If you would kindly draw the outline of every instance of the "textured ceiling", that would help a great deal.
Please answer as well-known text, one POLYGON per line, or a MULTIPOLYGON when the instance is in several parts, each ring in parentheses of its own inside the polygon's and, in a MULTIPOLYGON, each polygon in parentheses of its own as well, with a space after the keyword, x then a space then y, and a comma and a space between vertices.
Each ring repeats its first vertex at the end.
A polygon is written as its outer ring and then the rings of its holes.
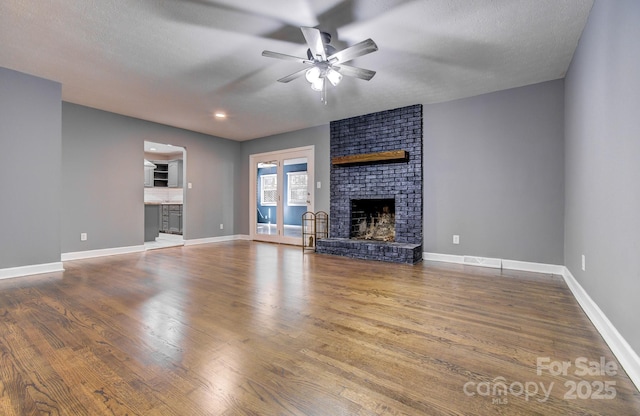
POLYGON ((327 123, 331 121, 412 104, 441 102, 564 77, 592 5, 590 0, 149 0, 1 0, 0 5, 0 66, 60 82, 65 101, 235 140, 245 140, 327 123), (284 85, 275 80, 303 68, 299 63, 261 57, 263 49, 304 57, 307 49, 299 26, 316 26, 332 34, 334 46, 339 50, 371 37, 380 49, 350 63, 378 72, 371 82, 345 77, 341 84, 328 90, 328 106, 320 103, 320 94, 311 90, 303 77, 284 85), (225 121, 213 118, 216 110, 229 114, 225 121))

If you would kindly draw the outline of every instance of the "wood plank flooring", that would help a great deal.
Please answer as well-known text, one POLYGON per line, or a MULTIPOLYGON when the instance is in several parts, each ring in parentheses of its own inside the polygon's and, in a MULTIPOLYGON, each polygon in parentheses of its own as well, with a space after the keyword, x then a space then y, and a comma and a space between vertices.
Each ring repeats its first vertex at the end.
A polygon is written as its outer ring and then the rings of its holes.
POLYGON ((243 241, 235 241, 68 262, 64 263, 66 271, 0 281, 0 415, 495 415, 640 415, 640 395, 559 277, 428 262, 411 266, 302 253, 301 248, 243 241), (582 376, 582 357, 588 361, 608 363, 607 372, 582 376), (565 374, 551 374, 563 362, 571 362, 565 374))

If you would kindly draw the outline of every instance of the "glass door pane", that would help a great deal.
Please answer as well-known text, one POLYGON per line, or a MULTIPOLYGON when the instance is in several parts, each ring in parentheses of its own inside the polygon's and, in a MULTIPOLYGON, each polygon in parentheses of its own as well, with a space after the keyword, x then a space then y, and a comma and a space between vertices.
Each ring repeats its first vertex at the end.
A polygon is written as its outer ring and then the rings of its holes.
POLYGON ((264 162, 257 162, 256 170, 257 174, 256 183, 256 210, 256 225, 255 234, 261 236, 278 236, 278 213, 279 199, 278 160, 273 160, 264 162))
POLYGON ((310 202, 308 186, 307 161, 306 157, 283 159, 283 189, 284 203, 282 204, 283 210, 284 236, 297 239, 295 243, 298 243, 302 237, 301 226, 302 228, 302 216, 308 209, 308 205, 310 202))

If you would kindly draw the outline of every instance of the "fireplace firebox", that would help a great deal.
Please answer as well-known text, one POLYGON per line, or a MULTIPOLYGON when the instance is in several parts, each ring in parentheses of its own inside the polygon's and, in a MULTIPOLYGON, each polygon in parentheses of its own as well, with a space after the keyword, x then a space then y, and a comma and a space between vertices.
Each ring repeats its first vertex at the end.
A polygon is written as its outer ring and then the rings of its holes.
POLYGON ((380 241, 391 242, 395 241, 395 201, 392 197, 388 199, 355 199, 351 200, 351 225, 350 238, 354 239, 380 241))

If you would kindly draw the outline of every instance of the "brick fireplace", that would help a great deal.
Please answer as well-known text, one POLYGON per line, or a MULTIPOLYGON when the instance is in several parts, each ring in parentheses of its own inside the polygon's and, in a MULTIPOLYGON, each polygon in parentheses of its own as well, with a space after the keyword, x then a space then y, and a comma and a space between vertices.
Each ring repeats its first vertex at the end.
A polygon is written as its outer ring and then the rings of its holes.
POLYGON ((331 139, 330 150, 332 163, 330 175, 331 188, 330 201, 330 238, 317 240, 317 252, 359 258, 412 264, 422 260, 423 220, 422 143, 422 105, 415 105, 332 122, 330 128, 331 139))

